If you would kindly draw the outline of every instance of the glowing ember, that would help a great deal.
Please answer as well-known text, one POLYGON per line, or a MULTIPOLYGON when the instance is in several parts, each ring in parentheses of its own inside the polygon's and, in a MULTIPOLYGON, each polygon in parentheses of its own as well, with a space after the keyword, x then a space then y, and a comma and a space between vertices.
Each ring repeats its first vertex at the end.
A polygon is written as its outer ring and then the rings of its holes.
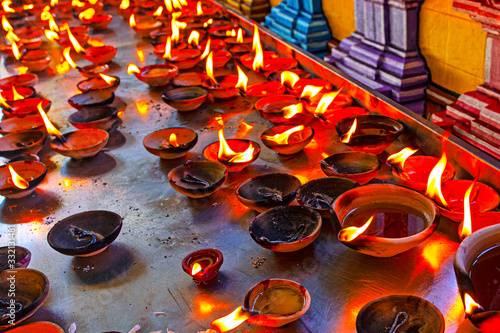
POLYGON ((129 63, 127 67, 127 72, 130 76, 131 75, 135 73, 140 74, 141 72, 139 68, 134 64, 133 63, 129 63))
POLYGON ((2 7, 4 11, 4 12, 13 13, 16 11, 9 6, 12 4, 12 1, 8 0, 4 0, 3 2, 2 0, 2 7))
POLYGON ((12 181, 14 185, 15 186, 20 189, 24 189, 28 188, 29 184, 28 181, 27 181, 23 178, 13 169, 11 165, 8 165, 8 169, 10 173, 12 181))
POLYGON ((177 140, 177 137, 175 133, 171 133, 169 137, 169 141, 170 145, 175 146, 173 147, 178 147, 180 146, 177 140))
POLYGON ((470 198, 472 190, 476 183, 476 178, 473 183, 471 185, 467 190, 464 196, 464 219, 462 225, 462 227, 459 233, 459 235, 462 240, 469 236, 472 232, 472 219, 471 215, 470 198))
POLYGON ((59 35, 55 32, 51 30, 47 30, 47 29, 43 31, 45 35, 48 40, 55 41, 59 39, 59 35))
POLYGON ((0 105, 1 105, 6 108, 10 109, 12 107, 9 104, 8 105, 0 92, 0 105))
POLYGON ((74 36, 71 31, 69 27, 67 27, 67 33, 69 37, 69 39, 74 48, 76 52, 80 53, 83 52, 84 54, 85 50, 81 45, 80 45, 78 41, 74 36))
POLYGON ((340 142, 345 143, 349 143, 351 138, 357 127, 357 119, 355 118, 352 125, 351 126, 348 132, 343 139, 340 140, 340 142))
POLYGON ((46 127, 48 134, 51 135, 55 136, 61 139, 65 140, 63 136, 53 125, 50 121, 42 106, 42 102, 40 102, 37 107, 46 127))
POLYGON ((136 107, 140 115, 146 115, 148 111, 148 106, 147 102, 143 101, 137 101, 136 103, 136 107))
POLYGON ((404 164, 408 157, 412 156, 412 155, 418 151, 418 149, 412 149, 407 147, 403 149, 399 152, 392 155, 388 157, 387 162, 389 164, 399 164, 401 169, 405 168, 404 167, 404 164))
POLYGON ((298 103, 293 105, 287 106, 282 109, 283 113, 285 119, 289 119, 293 118, 296 114, 301 113, 303 113, 303 105, 302 103, 298 103))
POLYGON ((281 74, 281 84, 289 88, 293 88, 294 86, 300 78, 298 74, 288 71, 283 71, 281 74))
POLYGON ((236 39, 238 43, 243 43, 244 39, 243 41, 243 30, 240 28, 239 27, 237 34, 237 39, 236 39))
POLYGON ((236 310, 227 315, 212 322, 211 326, 220 332, 226 332, 233 329, 237 327, 247 320, 250 316, 250 313, 244 312, 242 307, 238 307, 236 310))
POLYGON ((197 4, 197 14, 198 16, 202 16, 204 14, 203 11, 201 1, 198 1, 197 4))
POLYGON ((75 68, 77 67, 70 55, 71 47, 69 46, 65 48, 62 53, 64 58, 69 65, 73 68, 75 68))
POLYGON ((128 9, 130 5, 130 1, 128 0, 122 0, 119 6, 119 9, 124 10, 128 9))
POLYGON ((237 69, 238 73, 238 81, 235 87, 238 88, 240 88, 242 91, 247 92, 248 77, 246 76, 244 72, 240 67, 240 66, 236 64, 237 69))
POLYGON ((192 265, 192 270, 191 275, 193 276, 197 274, 202 271, 202 268, 200 264, 198 263, 194 263, 193 267, 192 265))
POLYGON ((188 44, 192 44, 196 46, 200 45, 199 44, 200 34, 198 31, 194 30, 190 33, 190 34, 188 38, 188 44))
POLYGON ((117 79, 113 77, 100 73, 99 72, 99 76, 109 85, 112 85, 117 79))
POLYGON ((137 25, 136 23, 135 16, 136 15, 132 14, 131 15, 129 18, 129 24, 132 29, 135 29, 137 25))
POLYGON ((145 57, 144 52, 142 48, 143 47, 139 47, 136 49, 136 53, 138 58, 140 62, 144 62, 145 61, 145 57))
POLYGON ((162 6, 158 6, 158 7, 154 13, 153 14, 154 17, 158 17, 162 15, 163 13, 163 8, 162 6))
POLYGON ((355 239, 364 232, 365 232, 368 227, 369 227, 375 216, 376 215, 372 215, 364 225, 358 228, 359 227, 351 227, 345 228, 340 231, 338 235, 338 239, 345 242, 350 242, 355 239))
POLYGON ((211 46, 211 37, 208 37, 208 38, 204 51, 200 57, 200 60, 202 60, 206 58, 209 55, 211 46))
POLYGON ((17 92, 17 90, 16 90, 14 85, 12 85, 13 100, 15 101, 20 100, 26 99, 25 98, 25 97, 17 92))
POLYGON ((311 100, 322 91, 323 87, 308 85, 306 85, 301 94, 300 98, 306 99, 310 101, 311 100))
POLYGON ((79 14, 79 16, 78 16, 80 20, 88 20, 92 19, 95 14, 95 9, 91 8, 89 8, 79 14))
POLYGON ((465 311, 467 315, 471 315, 476 309, 481 308, 479 304, 467 293, 464 294, 465 311))
POLYGON ((21 53, 16 42, 14 40, 11 45, 12 47, 12 51, 14 56, 16 60, 19 60, 21 57, 21 53))
POLYGON ((316 109, 314 112, 315 115, 320 115, 325 113, 331 104, 337 97, 340 93, 341 91, 341 87, 339 90, 324 94, 320 100, 316 109))
POLYGON ((8 20, 5 16, 6 15, 3 15, 1 20, 2 22, 2 27, 6 32, 14 30, 12 26, 8 20))
POLYGON ((171 52, 172 48, 172 41, 170 36, 168 36, 165 45, 165 52, 163 56, 163 59, 171 60, 172 58, 171 52))
POLYGON ((207 58, 206 63, 206 72, 211 82, 214 86, 218 86, 219 85, 217 81, 214 76, 213 69, 213 52, 210 52, 210 53, 207 58))
POLYGON ((263 137, 267 140, 274 142, 281 145, 286 144, 288 144, 289 137, 294 133, 302 131, 305 127, 303 125, 299 125, 287 130, 287 131, 270 136, 264 135, 263 137))
POLYGON ((221 128, 218 133, 219 140, 219 144, 218 159, 226 159, 232 163, 242 163, 247 162, 252 160, 255 149, 251 143, 247 149, 242 153, 237 153, 232 150, 229 146, 227 142, 224 137, 223 131, 221 128))
POLYGON ((438 162, 432 170, 429 176, 427 184, 426 195, 432 199, 436 197, 438 198, 440 202, 444 207, 449 207, 442 193, 441 186, 441 179, 447 164, 447 158, 446 151, 443 149, 442 155, 438 162))

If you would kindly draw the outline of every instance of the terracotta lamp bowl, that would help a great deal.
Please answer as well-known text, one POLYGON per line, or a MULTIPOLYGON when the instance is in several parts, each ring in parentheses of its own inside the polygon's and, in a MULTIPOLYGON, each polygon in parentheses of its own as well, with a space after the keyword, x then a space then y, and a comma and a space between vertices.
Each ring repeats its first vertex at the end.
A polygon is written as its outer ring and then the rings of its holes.
POLYGON ((21 39, 27 39, 27 40, 36 38, 44 36, 43 35, 44 29, 41 27, 37 27, 27 26, 25 27, 19 28, 14 30, 14 33, 21 39))
POLYGON ((91 91, 76 95, 68 99, 68 103, 74 108, 79 110, 88 107, 95 107, 108 105, 113 102, 115 97, 114 93, 106 90, 100 90, 96 91, 91 91))
POLYGON ((217 162, 207 161, 199 161, 197 162, 189 161, 171 170, 168 175, 168 179, 171 186, 178 192, 191 198, 201 198, 209 196, 219 189, 223 185, 227 178, 227 168, 222 164, 217 162))
POLYGON ((352 151, 348 151, 335 154, 328 157, 320 162, 321 168, 326 175, 330 176, 346 178, 353 180, 361 185, 365 184, 376 176, 381 168, 382 164, 377 155, 367 153, 352 151))
POLYGON ((27 131, 32 130, 38 130, 42 129, 44 125, 43 120, 40 115, 31 115, 21 118, 16 117, 14 118, 7 118, 0 122, 0 134, 3 135, 10 133, 27 131))
POLYGON ((360 116, 346 118, 339 121, 336 126, 337 133, 338 133, 341 140, 345 138, 355 119, 357 120, 357 127, 351 137, 350 141, 346 145, 351 149, 357 151, 361 151, 378 155, 380 154, 388 147, 401 135, 404 130, 404 125, 397 121, 389 117, 378 115, 364 115, 360 116))
POLYGON ((239 185, 236 189, 236 195, 239 201, 248 208, 255 210, 261 213, 269 209, 276 207, 289 205, 295 198, 297 190, 301 184, 299 179, 292 175, 284 173, 274 173, 257 176, 249 179, 239 185))
POLYGON ((227 143, 232 150, 237 153, 242 153, 248 149, 251 144, 255 148, 252 158, 247 161, 243 162, 229 162, 229 160, 225 158, 219 159, 218 155, 219 147, 219 141, 214 142, 208 145, 203 151, 203 156, 208 160, 222 163, 226 166, 229 172, 239 172, 252 163, 257 159, 260 153, 261 149, 259 144, 253 141, 245 139, 226 139, 227 143))
POLYGON ((207 99, 208 93, 205 89, 198 87, 183 87, 181 88, 177 88, 165 91, 162 97, 163 101, 172 107, 176 109, 181 112, 186 112, 193 111, 199 108, 205 101, 207 99))
POLYGON ((280 95, 278 96, 284 95, 285 89, 280 82, 270 81, 265 82, 257 83, 249 85, 247 91, 243 94, 250 97, 258 97, 260 98, 268 96, 273 96, 280 95))
POLYGON ((185 272, 196 280, 205 282, 211 280, 216 277, 223 263, 223 256, 222 252, 216 249, 202 249, 189 254, 183 259, 182 263, 182 267, 185 272), (197 263, 200 265, 202 270, 196 274, 192 276, 193 266, 197 263))
MULTIPOLYGON (((253 69, 253 65, 254 57, 255 57, 254 52, 250 52, 246 54, 245 54, 240 57, 240 62, 246 67, 250 69, 253 69)), ((263 51, 263 55, 264 63, 265 63, 267 59, 273 58, 277 58, 278 54, 274 52, 270 51, 263 51)))
POLYGON ((95 46, 87 48, 83 56, 84 59, 91 62, 95 65, 100 64, 105 64, 111 62, 114 57, 116 56, 117 52, 117 48, 113 46, 107 45, 102 46, 95 46))
POLYGON ((360 311, 356 319, 356 329, 357 333, 370 333, 387 332, 388 328, 395 327, 393 325, 397 318, 397 323, 402 325, 395 331, 399 332, 442 333, 445 331, 445 321, 443 315, 435 305, 428 301, 419 297, 408 295, 390 295, 384 297, 378 298, 367 303, 360 311), (406 317, 403 313, 406 313, 406 317))
POLYGON ((67 156, 76 159, 81 159, 96 156, 106 145, 110 135, 105 131, 98 129, 88 128, 90 129, 83 129, 68 133, 63 135, 68 145, 63 144, 58 138, 54 139, 50 144, 52 149, 56 152, 64 156, 67 156))
POLYGON ((47 51, 39 50, 32 50, 25 53, 21 59, 21 63, 28 68, 31 72, 39 72, 45 70, 50 64, 51 60, 47 51))
POLYGON ((135 73, 136 78, 152 87, 163 86, 168 85, 170 80, 176 76, 178 72, 178 68, 171 64, 157 64, 140 68, 140 73, 135 73))
POLYGON ((297 60, 293 58, 283 57, 276 57, 274 58, 269 58, 264 60, 263 72, 264 71, 270 73, 272 73, 278 71, 288 70, 292 69, 297 68, 298 64, 297 60))
POLYGON ((0 166, 0 195, 10 199, 15 199, 27 196, 33 192, 44 179, 47 172, 47 168, 43 163, 35 161, 16 161, 8 164, 24 179, 28 182, 28 187, 24 189, 19 188, 14 185, 7 165, 0 166))
POLYGON ((31 115, 39 114, 38 107, 41 102, 43 110, 47 113, 50 109, 51 105, 51 101, 43 98, 27 98, 29 99, 20 100, 10 103, 11 108, 2 110, 4 118, 19 117, 25 117, 31 115))
MULTIPOLYGON (((10 303, 11 297, 7 297, 10 289, 10 280, 8 280, 11 276, 15 277, 16 290, 15 295, 15 323, 18 324, 32 316, 42 305, 46 298, 49 292, 49 282, 46 276, 42 273, 33 269, 23 268, 13 272, 11 271, 4 271, 0 273, 0 301, 4 304, 10 303)), ((0 329, 5 329, 11 326, 9 323, 10 315, 5 315, 5 311, 0 320, 0 329)))
MULTIPOLYGON (((279 70, 279 71, 268 73, 267 72, 266 76, 269 81, 277 81, 281 82, 281 75, 284 70, 279 70)), ((309 78, 310 76, 310 72, 307 71, 302 69, 290 69, 286 71, 288 71, 292 72, 296 74, 301 78, 309 78)))
POLYGON ((260 326, 271 327, 280 327, 297 320, 305 314, 310 307, 311 297, 308 291, 300 284, 291 280, 281 279, 270 279, 261 281, 248 290, 244 300, 244 307, 253 311, 256 311, 260 309, 258 299, 264 295, 268 295, 274 291, 285 288, 293 290, 293 295, 300 295, 300 299, 303 300, 303 305, 298 311, 284 315, 272 314, 262 314, 251 317, 245 321, 247 323, 260 326))
MULTIPOLYGON (((197 49, 187 49, 177 50, 173 49, 171 56, 172 55, 171 59, 164 59, 174 65, 180 70, 185 70, 190 69, 196 66, 200 60, 199 56, 203 53, 197 49)), ((162 59, 165 54, 165 44, 160 44, 154 47, 153 52, 156 56, 162 59)))
POLYGON ((281 96, 271 96, 260 99, 253 105, 258 111, 261 116, 269 120, 275 124, 275 121, 279 121, 283 122, 283 113, 282 108, 299 103, 299 99, 297 97, 289 95, 283 95, 281 96))
POLYGON ((346 178, 328 177, 323 177, 325 178, 314 179, 302 185, 297 192, 297 200, 300 205, 308 207, 317 211, 325 218, 329 218, 330 216, 329 209, 333 201, 334 201, 341 195, 357 186, 356 182, 346 178))
POLYGON ((256 243, 262 247, 277 252, 291 252, 299 250, 311 244, 319 235, 321 229, 322 221, 320 214, 316 211, 310 208, 302 206, 282 206, 273 208, 262 213, 255 218, 251 223, 249 230, 251 236, 256 243))
POLYGON ((220 76, 216 78, 218 85, 214 85, 209 79, 205 80, 202 84, 214 98, 219 99, 230 99, 235 97, 239 94, 239 89, 235 87, 238 81, 238 77, 235 75, 231 75, 227 76, 220 76))
POLYGON ((176 127, 168 128, 153 132, 145 137, 143 141, 143 145, 148 152, 163 159, 175 159, 186 155, 188 151, 192 149, 196 144, 198 140, 198 136, 196 132, 188 128, 176 127), (174 145, 169 139, 173 133, 176 137, 176 141, 174 145))
MULTIPOLYGON (((36 92, 34 88, 32 87, 26 86, 22 86, 16 88, 17 93, 21 95, 24 99, 28 99, 34 96, 36 92)), ((13 103, 15 101, 14 94, 12 87, 11 88, 1 92, 3 99, 9 104, 13 103)))
POLYGON ((466 317, 483 333, 497 333, 500 321, 500 309, 498 306, 498 284, 492 281, 498 274, 498 261, 500 241, 500 223, 480 230, 473 233, 464 240, 460 245, 456 253, 454 264, 455 273, 459 291, 463 301, 466 293, 482 307, 473 307, 471 313, 466 313, 466 317), (476 274, 475 269, 479 269, 476 274), (487 287, 489 282, 490 288, 487 287))
POLYGON ((84 19, 81 20, 82 24, 90 27, 95 31, 101 31, 107 29, 108 25, 112 22, 113 17, 110 15, 94 15, 93 19, 88 20, 84 19))
MULTIPOLYGON (((336 106, 332 109, 328 108, 324 114, 317 116, 322 120, 322 125, 328 128, 334 128, 337 123, 345 118, 361 116, 362 115, 368 115, 371 113, 367 109, 360 107, 354 107, 350 106, 342 108, 337 108, 336 106)), ((316 108, 316 107, 312 110, 313 114, 316 108)), ((306 110, 308 107, 306 105, 306 110)), ((347 94, 343 94, 343 96, 347 94)))
POLYGON ((307 144, 312 140, 314 135, 314 131, 312 127, 306 125, 302 130, 293 133, 288 137, 287 142, 277 142, 269 138, 287 131, 297 126, 298 125, 280 125, 269 129, 262 133, 260 137, 259 137, 265 146, 279 154, 284 155, 293 155, 298 153, 302 151, 307 144))
POLYGON ((0 156, 10 159, 17 157, 21 155, 33 154, 37 154, 42 148, 46 138, 45 132, 38 130, 30 131, 19 132, 7 134, 0 138, 0 156))
POLYGON ((11 76, 1 79, 0 80, 0 90, 7 90, 12 89, 12 86, 18 87, 23 86, 35 86, 38 82, 38 77, 36 74, 28 73, 27 74, 23 74, 11 76))
POLYGON ((31 252, 27 249, 23 247, 19 246, 15 246, 13 249, 8 246, 3 246, 5 247, 0 247, 0 271, 11 270, 15 270, 21 268, 27 268, 30 262, 31 258, 31 252), (11 263, 9 261, 9 256, 13 254, 12 251, 15 251, 15 256, 14 263, 11 267, 11 263))
POLYGON ((361 253, 376 257, 391 257, 416 247, 431 235, 436 229, 440 219, 439 211, 433 201, 416 191, 401 186, 386 184, 379 184, 375 185, 366 185, 352 189, 339 196, 333 203, 330 209, 331 216, 337 216, 338 220, 332 218, 333 223, 337 230, 339 239, 343 244, 361 253), (372 215, 376 215, 372 222, 364 232, 349 242, 341 235, 345 230, 340 229, 351 227, 360 227, 366 224, 372 215))
POLYGON ((120 85, 121 81, 119 77, 111 76, 115 80, 109 85, 104 79, 99 76, 95 77, 89 78, 88 79, 81 81, 77 84, 77 88, 82 92, 103 91, 108 91, 113 93, 117 90, 120 85))
POLYGON ((103 130, 107 131, 114 125, 118 118, 118 109, 114 107, 108 106, 104 106, 100 107, 84 108, 74 113, 69 117, 69 121, 75 128, 80 129, 86 129, 91 128, 103 130))
POLYGON ((88 65, 83 67, 79 67, 77 68, 80 74, 86 78, 90 78, 99 77, 99 74, 104 74, 108 73, 110 67, 106 64, 91 64, 93 65, 88 65))
POLYGON ((10 333, 65 333, 65 331, 59 326, 53 323, 43 321, 39 322, 34 322, 27 324, 15 327, 6 331, 10 333))
POLYGON ((213 57, 213 67, 216 68, 220 68, 225 66, 230 59, 231 59, 232 55, 230 52, 221 50, 219 51, 214 52, 213 57))
POLYGON ((297 81, 293 87, 293 89, 291 89, 287 87, 287 91, 291 94, 298 97, 301 96, 302 92, 307 85, 322 87, 324 88, 319 92, 327 92, 332 90, 333 89, 333 85, 328 81, 322 79, 314 78, 302 78, 297 81))

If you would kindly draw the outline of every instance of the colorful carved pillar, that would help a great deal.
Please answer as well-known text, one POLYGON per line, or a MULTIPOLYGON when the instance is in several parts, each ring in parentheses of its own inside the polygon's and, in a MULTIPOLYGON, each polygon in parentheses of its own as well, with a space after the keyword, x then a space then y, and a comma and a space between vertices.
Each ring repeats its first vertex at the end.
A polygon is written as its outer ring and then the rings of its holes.
POLYGON ((344 39, 340 44, 325 60, 335 65, 347 73, 376 90, 390 97, 418 113, 423 114, 425 103, 423 99, 428 80, 428 73, 425 67, 425 63, 419 52, 418 43, 419 9, 423 0, 355 0, 355 12, 356 30, 351 37, 344 39))

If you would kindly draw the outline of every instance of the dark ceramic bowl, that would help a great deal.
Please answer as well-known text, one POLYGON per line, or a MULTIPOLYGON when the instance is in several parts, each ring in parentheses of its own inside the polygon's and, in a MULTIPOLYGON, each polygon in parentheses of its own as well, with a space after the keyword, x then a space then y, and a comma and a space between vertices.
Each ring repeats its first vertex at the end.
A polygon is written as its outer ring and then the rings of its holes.
POLYGON ((9 270, 15 270, 21 268, 27 268, 30 262, 31 258, 31 252, 27 249, 23 247, 19 246, 9 247, 11 246, 0 247, 0 271, 9 270), (14 256, 14 263, 12 266, 10 260, 12 260, 12 256, 14 256))
POLYGON ((227 169, 223 164, 211 161, 201 161, 195 162, 189 161, 171 170, 168 175, 168 179, 171 186, 178 192, 192 198, 201 198, 209 196, 219 189, 223 185, 227 178, 227 169))
POLYGON ((382 164, 377 156, 373 154, 353 151, 348 151, 335 154, 328 157, 320 162, 321 167, 323 171, 327 176, 331 176, 351 179, 361 185, 365 184, 376 176, 382 166, 382 164))
POLYGON ((115 92, 119 87, 121 82, 120 78, 115 76, 110 76, 116 80, 109 84, 100 76, 96 77, 88 78, 88 79, 81 81, 77 84, 77 88, 82 92, 100 91, 104 91, 115 92))
POLYGON ((17 161, 4 165, 0 166, 0 195, 10 199, 22 198, 32 193, 43 180, 45 178, 47 171, 47 167, 43 163, 35 161, 17 161), (8 165, 12 167, 16 173, 28 182, 28 187, 25 189, 17 188, 12 182, 10 172, 8 169, 8 165))
POLYGON ((198 87, 184 87, 182 88, 177 88, 166 91, 162 96, 163 101, 171 106, 181 112, 187 112, 195 110, 199 108, 205 101, 207 99, 208 93, 205 89, 198 87))
POLYGON ((302 129, 298 131, 291 134, 285 142, 277 142, 269 138, 282 133, 291 129, 297 127, 297 125, 279 125, 269 129, 262 133, 260 137, 259 137, 265 146, 279 154, 284 155, 293 155, 298 153, 302 151, 310 142, 314 136, 314 130, 311 126, 303 125, 302 129))
POLYGON ((143 144, 146 150, 152 154, 164 159, 174 159, 179 158, 187 154, 187 152, 195 146, 198 140, 198 136, 196 132, 188 128, 176 127, 156 131, 146 136, 143 140, 143 144), (171 134, 176 134, 177 145, 172 145, 169 141, 171 134))
POLYGON ((0 156, 10 159, 17 157, 21 155, 32 154, 37 154, 42 148, 46 138, 45 132, 40 130, 35 130, 31 131, 18 132, 7 134, 0 138, 0 156))
POLYGON ((49 232, 47 236, 47 240, 50 246, 55 250, 65 255, 80 257, 89 257, 103 252, 118 236, 121 230, 123 222, 122 218, 116 213, 108 211, 87 211, 70 216, 56 223, 49 232))
POLYGON ((77 129, 86 129, 91 128, 103 130, 109 130, 117 120, 118 109, 114 107, 108 106, 103 106, 101 107, 97 107, 85 108, 81 109, 77 112, 72 114, 69 118, 69 122, 77 129))
POLYGON ((108 91, 104 90, 97 91, 91 91, 76 95, 68 99, 68 103, 74 108, 79 110, 86 107, 92 107, 103 106, 111 104, 114 100, 115 96, 113 92, 108 91))

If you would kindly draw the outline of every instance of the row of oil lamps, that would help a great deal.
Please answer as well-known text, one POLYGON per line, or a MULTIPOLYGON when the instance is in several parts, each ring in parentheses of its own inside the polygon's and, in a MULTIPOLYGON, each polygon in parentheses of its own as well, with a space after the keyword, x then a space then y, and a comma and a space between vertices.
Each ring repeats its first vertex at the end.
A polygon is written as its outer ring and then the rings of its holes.
MULTIPOLYGON (((403 187, 391 185, 362 186, 375 177, 382 165, 379 155, 403 132, 405 126, 388 117, 371 115, 363 108, 350 107, 352 98, 324 80, 308 78, 308 72, 296 68, 298 61, 263 50, 256 25, 253 37, 244 37, 244 31, 233 23, 216 17, 216 9, 196 3, 168 2, 153 11, 154 3, 130 4, 125 0, 120 3, 119 12, 139 35, 152 38, 155 56, 165 60, 165 64, 141 67, 129 63, 128 72, 150 86, 164 86, 171 83, 177 88, 166 90, 163 100, 181 113, 196 110, 206 101, 209 94, 216 99, 230 99, 239 95, 259 99, 254 106, 263 117, 277 125, 260 135, 262 142, 276 153, 290 155, 299 153, 314 137, 314 129, 306 124, 316 117, 326 126, 335 126, 340 138, 352 151, 332 155, 321 161, 321 168, 329 177, 311 181, 302 186, 296 177, 286 174, 263 175, 247 180, 237 188, 236 195, 243 204, 262 213, 251 222, 250 234, 259 245, 274 251, 296 251, 312 243, 320 233, 322 216, 330 217, 339 231, 338 238, 344 244, 362 253, 379 257, 390 257, 415 247, 431 235, 439 222, 440 213, 461 224, 460 235, 463 239, 474 230, 474 239, 486 234, 488 247, 476 245, 474 253, 458 251, 456 264, 459 281, 467 280, 471 264, 481 253, 498 244, 498 237, 479 230, 498 221, 498 213, 489 211, 496 208, 500 200, 497 191, 477 181, 454 180, 454 168, 447 163, 445 149, 441 158, 413 155, 416 151, 408 148, 388 158, 394 177, 403 187), (413 221, 420 221, 421 226, 405 235, 386 227, 384 209, 395 208, 413 221), (232 56, 248 69, 265 75, 270 81, 248 85, 246 73, 236 64, 238 75, 217 76, 213 69, 224 68, 232 56), (193 68, 204 59, 206 73, 178 72, 193 68), (301 206, 288 206, 296 197, 301 206), (270 221, 280 221, 280 232, 270 221), (423 192, 438 203, 437 207, 430 199, 417 192, 423 192)), ((37 39, 42 34, 64 46, 63 55, 68 64, 90 78, 79 83, 78 87, 83 93, 70 98, 69 104, 80 110, 69 118, 79 130, 63 136, 53 127, 45 114, 50 107, 50 101, 32 97, 37 77, 29 73, 1 80, 1 101, 6 119, 0 123, 0 130, 9 133, 0 139, 0 146, 10 147, 1 155, 8 158, 39 152, 45 138, 44 132, 19 130, 38 128, 45 122, 49 134, 57 136, 50 145, 55 151, 73 158, 85 158, 96 154, 107 144, 108 132, 116 119, 117 110, 109 106, 120 83, 119 78, 105 75, 108 69, 107 63, 116 55, 116 47, 103 45, 83 48, 88 39, 88 30, 56 24, 53 11, 58 5, 41 8, 39 23, 45 25, 46 29, 13 30, 8 14, 2 16, 2 24, 11 43, 12 55, 31 71, 45 70, 45 60, 30 66, 23 59, 29 51, 28 31, 37 39), (82 68, 76 66, 70 55, 71 46, 93 64, 82 68), (15 37, 28 51, 21 57, 15 37), (40 117, 31 114, 40 112, 40 117)), ((169 182, 177 191, 192 198, 200 198, 212 194, 224 184, 228 172, 239 172, 258 158, 261 146, 250 140, 225 138, 220 129, 218 141, 204 148, 203 155, 209 161, 189 162, 174 169, 168 175, 169 182)), ((122 219, 112 212, 88 212, 72 216, 55 224, 48 236, 49 244, 60 252, 70 255, 92 255, 102 252, 120 233, 122 219), (74 244, 63 242, 60 233, 67 233, 70 226, 74 244), (91 231, 102 225, 108 229, 97 232, 108 236, 98 240, 91 231), (89 246, 73 251, 75 243, 86 242, 89 246)), ((268 326, 281 326, 298 318, 307 311, 310 297, 303 287, 288 280, 285 284, 292 289, 290 299, 300 298, 302 306, 292 316, 264 314, 250 310, 256 298, 265 291, 274 292, 284 281, 265 280, 251 289, 245 300, 245 307, 230 314, 236 322, 227 325, 227 318, 213 323, 213 327, 223 332, 245 321, 268 326)), ((166 159, 183 157, 197 142, 197 134, 188 128, 169 128, 149 134, 142 143, 149 152, 166 159)), ((1 187, 4 196, 14 198, 30 194, 47 173, 42 163, 34 161, 11 162, 4 169, 5 186, 1 187)), ((198 281, 214 279, 223 261, 221 252, 207 248, 188 255, 183 262, 183 269, 198 281)), ((100 13, 102 2, 76 3, 77 17, 97 30, 105 28, 111 19, 100 13)), ((477 305, 466 310, 475 325, 487 332, 492 318, 477 305)), ((475 294, 471 282, 460 285, 465 303, 475 294)), ((398 300, 404 305, 413 304, 411 299, 398 300)), ((358 327, 361 333, 370 330, 358 327)))

